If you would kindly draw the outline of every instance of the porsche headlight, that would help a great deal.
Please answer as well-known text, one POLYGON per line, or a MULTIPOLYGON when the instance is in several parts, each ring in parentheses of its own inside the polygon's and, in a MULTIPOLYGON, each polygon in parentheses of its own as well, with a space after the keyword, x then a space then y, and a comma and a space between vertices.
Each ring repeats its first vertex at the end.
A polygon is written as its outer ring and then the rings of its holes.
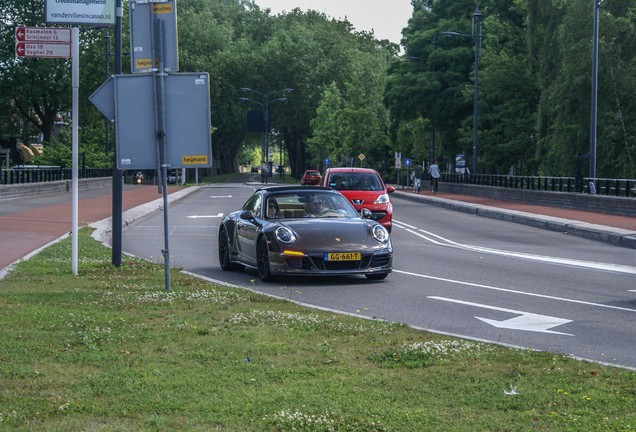
POLYGON ((282 243, 287 244, 291 244, 295 242, 296 241, 296 237, 293 231, 290 229, 286 227, 280 227, 276 229, 275 233, 276 239, 282 243))
POLYGON ((389 198, 388 194, 383 194, 379 196, 378 197, 374 202, 374 204, 385 204, 389 202, 389 198))
POLYGON ((387 230, 381 225, 377 224, 378 225, 374 225, 372 229, 372 233, 374 237, 378 242, 383 243, 387 243, 389 240, 389 234, 387 230))

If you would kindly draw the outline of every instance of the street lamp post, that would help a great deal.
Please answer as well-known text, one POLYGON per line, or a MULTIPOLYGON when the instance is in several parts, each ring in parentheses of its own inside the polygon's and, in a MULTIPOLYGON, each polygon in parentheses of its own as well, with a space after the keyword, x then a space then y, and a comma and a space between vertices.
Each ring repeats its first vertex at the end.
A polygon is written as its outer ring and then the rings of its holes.
MULTIPOLYGON (((244 97, 238 99, 242 101, 249 101, 257 104, 261 106, 263 111, 263 126, 264 124, 262 151, 264 160, 267 162, 269 155, 269 110, 270 96, 282 93, 290 93, 294 91, 292 88, 285 88, 281 90, 264 93, 245 87, 239 89, 244 92, 250 92, 258 94, 262 97, 262 102, 250 98, 244 97)), ((263 169, 263 164, 261 164, 261 183, 267 183, 268 173, 265 173, 263 169)), ((279 97, 270 101, 272 102, 279 101, 284 103, 288 99, 284 97, 279 97)))
POLYGON ((478 173, 477 159, 478 151, 478 83, 479 61, 480 44, 482 35, 480 21, 482 16, 479 10, 478 3, 473 14, 473 34, 463 34, 451 31, 441 33, 446 36, 451 36, 470 37, 474 39, 474 96, 473 119, 473 172, 478 173))
POLYGON ((593 37, 593 51, 592 74, 591 121, 590 144, 590 173, 589 175, 592 182, 596 177, 597 125, 597 105, 598 83, 598 51, 599 29, 599 9, 601 0, 594 0, 594 14, 593 37))

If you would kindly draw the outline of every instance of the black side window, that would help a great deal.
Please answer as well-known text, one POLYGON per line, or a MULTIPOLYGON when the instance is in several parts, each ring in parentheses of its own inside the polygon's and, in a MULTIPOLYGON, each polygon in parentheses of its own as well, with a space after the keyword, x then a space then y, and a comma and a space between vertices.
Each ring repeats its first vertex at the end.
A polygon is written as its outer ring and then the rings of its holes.
POLYGON ((242 210, 247 211, 251 211, 255 217, 261 218, 264 216, 261 214, 262 204, 262 197, 259 193, 253 196, 243 205, 242 210))

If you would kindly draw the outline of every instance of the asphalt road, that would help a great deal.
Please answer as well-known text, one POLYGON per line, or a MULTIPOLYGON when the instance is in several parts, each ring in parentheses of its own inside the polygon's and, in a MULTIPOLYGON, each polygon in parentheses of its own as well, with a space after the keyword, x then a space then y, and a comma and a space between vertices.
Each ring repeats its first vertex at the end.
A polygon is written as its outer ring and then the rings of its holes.
POLYGON ((154 213, 131 224, 123 230, 123 251, 162 263, 161 251, 164 247, 164 233, 168 233, 171 265, 212 279, 289 299, 300 303, 345 313, 395 321, 432 331, 523 347, 562 353, 589 360, 632 368, 636 365, 636 251, 533 227, 474 216, 421 203, 394 198, 395 226, 392 235, 394 250, 394 271, 385 281, 369 281, 363 277, 339 278, 290 278, 271 283, 262 283, 254 272, 223 272, 218 265, 216 234, 222 214, 238 209, 252 192, 253 187, 241 183, 204 187, 168 206, 168 229, 164 231, 163 213, 154 213))

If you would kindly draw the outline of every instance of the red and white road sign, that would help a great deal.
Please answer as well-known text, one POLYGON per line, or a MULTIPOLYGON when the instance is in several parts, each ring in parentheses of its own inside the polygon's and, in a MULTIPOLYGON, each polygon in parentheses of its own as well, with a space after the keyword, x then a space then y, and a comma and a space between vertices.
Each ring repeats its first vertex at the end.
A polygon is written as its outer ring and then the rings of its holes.
POLYGON ((15 31, 15 36, 16 42, 34 42, 57 43, 71 43, 71 28, 51 28, 18 26, 15 31))
POLYGON ((56 28, 32 27, 18 26, 15 31, 15 37, 16 41, 15 48, 15 52, 18 57, 35 57, 58 58, 71 58, 71 28, 56 28))
POLYGON ((15 52, 18 57, 34 57, 57 58, 71 58, 71 44, 65 43, 45 43, 17 42, 15 46, 15 52))

